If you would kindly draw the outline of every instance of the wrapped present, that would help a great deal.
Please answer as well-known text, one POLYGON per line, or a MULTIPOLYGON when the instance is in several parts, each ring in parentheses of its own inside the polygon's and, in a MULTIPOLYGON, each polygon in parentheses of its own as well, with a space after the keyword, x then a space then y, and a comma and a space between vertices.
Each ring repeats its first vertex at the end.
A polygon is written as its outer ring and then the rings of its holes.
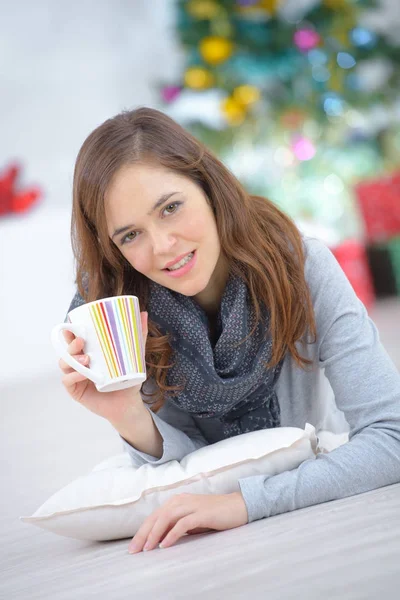
POLYGON ((366 251, 376 297, 381 298, 395 296, 397 291, 393 262, 391 256, 388 243, 376 244, 367 246, 366 251))
POLYGON ((388 248, 392 265, 397 294, 400 295, 400 236, 395 238, 394 238, 388 242, 388 248))
POLYGON ((386 177, 357 184, 355 188, 355 193, 364 223, 367 238, 370 243, 378 243, 383 242, 400 235, 400 172, 386 177))
POLYGON ((361 300, 368 310, 373 306, 375 299, 375 294, 370 270, 365 247, 362 243, 356 240, 347 240, 338 246, 330 249, 342 268, 359 299, 361 300))

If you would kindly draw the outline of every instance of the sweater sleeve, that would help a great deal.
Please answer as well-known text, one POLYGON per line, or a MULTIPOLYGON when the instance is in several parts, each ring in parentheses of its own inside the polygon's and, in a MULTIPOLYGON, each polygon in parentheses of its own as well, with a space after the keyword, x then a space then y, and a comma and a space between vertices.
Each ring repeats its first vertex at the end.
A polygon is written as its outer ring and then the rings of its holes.
POLYGON ((128 452, 134 466, 140 466, 147 463, 158 465, 173 460, 179 461, 188 454, 208 444, 191 416, 171 404, 167 400, 163 407, 155 414, 147 405, 146 408, 150 412, 151 416, 163 439, 163 455, 158 459, 148 454, 141 452, 132 446, 122 437, 124 449, 128 452))
POLYGON ((317 325, 317 356, 320 369, 324 369, 335 395, 337 407, 343 411, 350 427, 349 442, 327 454, 319 454, 315 460, 306 461, 297 468, 271 477, 255 476, 238 480, 247 508, 250 522, 255 520, 320 503, 361 493, 384 486, 400 482, 400 376, 380 342, 377 330, 333 255, 324 245, 316 240, 308 240, 306 244, 306 277, 312 297, 317 325))

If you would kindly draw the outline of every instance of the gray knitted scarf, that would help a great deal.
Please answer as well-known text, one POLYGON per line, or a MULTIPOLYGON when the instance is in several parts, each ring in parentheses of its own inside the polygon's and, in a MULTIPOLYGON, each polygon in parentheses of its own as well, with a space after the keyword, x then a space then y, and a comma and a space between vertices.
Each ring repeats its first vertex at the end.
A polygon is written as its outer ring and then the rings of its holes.
POLYGON ((274 389, 282 367, 282 361, 272 369, 264 367, 271 357, 272 342, 269 330, 269 315, 267 309, 263 311, 264 325, 259 322, 255 331, 243 344, 239 344, 250 332, 255 323, 255 315, 245 282, 237 276, 230 275, 222 299, 217 321, 217 341, 214 348, 210 340, 208 319, 205 312, 192 298, 175 292, 151 281, 148 310, 149 319, 156 323, 163 334, 170 333, 170 341, 173 351, 173 367, 167 370, 167 385, 184 385, 184 389, 175 396, 168 397, 171 402, 191 415, 201 418, 218 418, 222 424, 225 438, 252 431, 280 426, 280 408, 274 389))

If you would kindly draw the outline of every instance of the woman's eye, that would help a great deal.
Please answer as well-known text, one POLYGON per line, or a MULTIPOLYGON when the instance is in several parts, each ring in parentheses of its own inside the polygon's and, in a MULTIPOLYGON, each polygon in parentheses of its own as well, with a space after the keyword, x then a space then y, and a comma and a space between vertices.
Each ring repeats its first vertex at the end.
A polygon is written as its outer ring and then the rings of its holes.
POLYGON ((122 244, 133 241, 136 237, 137 233, 133 231, 133 232, 128 233, 122 240, 122 244))
MULTIPOLYGON (((163 212, 167 211, 167 215, 174 214, 182 203, 183 202, 175 202, 166 206, 163 210, 163 212)), ((122 238, 121 243, 123 245, 134 241, 138 235, 137 231, 132 231, 122 238)))
POLYGON ((169 212, 167 213, 169 214, 174 213, 178 205, 178 203, 171 203, 170 205, 166 206, 164 210, 169 212), (172 210, 170 211, 167 210, 170 209, 172 208, 172 210))

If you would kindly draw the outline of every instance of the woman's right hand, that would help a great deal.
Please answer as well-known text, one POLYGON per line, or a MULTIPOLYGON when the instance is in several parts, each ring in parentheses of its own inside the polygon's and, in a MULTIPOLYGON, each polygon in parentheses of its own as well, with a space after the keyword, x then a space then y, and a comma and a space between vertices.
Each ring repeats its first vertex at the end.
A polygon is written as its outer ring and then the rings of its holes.
MULTIPOLYGON (((64 375, 62 379, 63 384, 71 397, 92 412, 103 417, 113 424, 119 424, 130 418, 132 411, 144 405, 140 395, 140 389, 142 384, 122 390, 111 392, 99 392, 92 381, 72 368, 63 359, 59 359, 59 366, 64 375)), ((87 367, 89 366, 89 358, 84 352, 84 347, 85 341, 79 337, 75 337, 73 333, 69 331, 64 331, 64 336, 68 344, 68 352, 77 360, 82 364, 87 367)), ((144 346, 146 345, 148 330, 148 316, 147 312, 141 312, 141 321, 144 339, 144 346)))

